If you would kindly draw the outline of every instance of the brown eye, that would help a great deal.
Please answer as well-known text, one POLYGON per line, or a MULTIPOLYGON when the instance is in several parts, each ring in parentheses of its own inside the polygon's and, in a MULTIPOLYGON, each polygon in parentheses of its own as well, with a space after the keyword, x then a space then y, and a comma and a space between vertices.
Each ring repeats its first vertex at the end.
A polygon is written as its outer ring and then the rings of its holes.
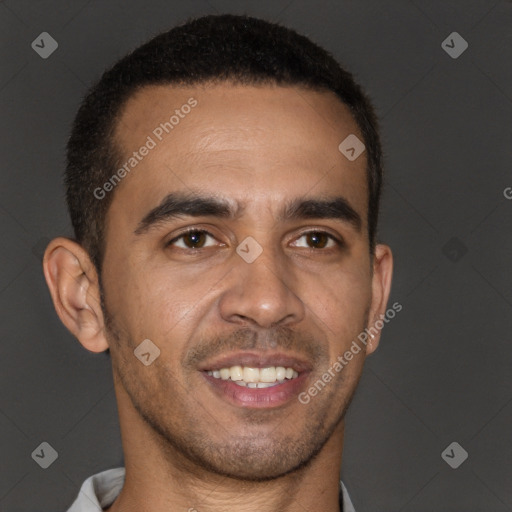
POLYGON ((343 246, 342 242, 329 233, 320 231, 311 231, 302 234, 298 239, 305 238, 306 240, 306 245, 298 245, 301 247, 316 249, 325 249, 331 248, 337 246, 343 246), (334 245, 328 246, 329 241, 333 242, 334 245))
POLYGON ((308 241, 312 243, 315 248, 324 248, 327 244, 329 240, 330 237, 325 233, 317 232, 312 232, 305 235, 308 237, 308 241))
POLYGON ((203 230, 198 230, 194 229, 183 233, 170 241, 165 245, 168 246, 175 245, 183 249, 191 249, 191 250, 204 248, 206 240, 209 236, 213 238, 213 235, 207 231, 203 230), (176 244, 178 241, 182 242, 182 245, 176 244))

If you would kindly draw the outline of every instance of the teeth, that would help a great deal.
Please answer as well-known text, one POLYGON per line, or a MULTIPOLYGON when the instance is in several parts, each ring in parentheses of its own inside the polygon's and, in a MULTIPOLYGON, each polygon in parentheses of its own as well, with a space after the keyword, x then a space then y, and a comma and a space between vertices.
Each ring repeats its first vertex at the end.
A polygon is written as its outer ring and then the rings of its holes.
POLYGON ((259 380, 260 372, 259 368, 244 367, 243 370, 243 380, 248 383, 257 383, 259 380))
POLYGON ((264 388, 271 387, 277 384, 275 383, 273 383, 259 382, 257 385, 258 388, 264 388))
POLYGON ((235 385, 236 384, 243 387, 258 388, 263 388, 272 387, 281 383, 282 382, 268 383, 261 382, 255 383, 247 383, 243 381, 235 381, 235 385))
POLYGON ((271 383, 275 382, 276 378, 276 368, 274 367, 271 367, 267 368, 261 368, 260 371, 260 382, 267 383, 271 383))
POLYGON ((242 366, 234 366, 230 368, 229 367, 230 376, 231 380, 236 381, 242 381, 243 379, 243 370, 242 366))
POLYGON ((276 370, 276 379, 279 380, 284 380, 286 375, 286 369, 283 367, 277 367, 276 370))
POLYGON ((292 379, 298 377, 298 372, 290 367, 271 367, 259 368, 238 365, 228 368, 223 368, 219 370, 207 371, 207 374, 216 378, 224 380, 231 380, 239 385, 252 388, 263 388, 278 384, 283 382, 287 379, 292 379))
POLYGON ((229 379, 230 375, 230 371, 229 368, 222 368, 220 371, 220 377, 222 380, 226 380, 229 379))

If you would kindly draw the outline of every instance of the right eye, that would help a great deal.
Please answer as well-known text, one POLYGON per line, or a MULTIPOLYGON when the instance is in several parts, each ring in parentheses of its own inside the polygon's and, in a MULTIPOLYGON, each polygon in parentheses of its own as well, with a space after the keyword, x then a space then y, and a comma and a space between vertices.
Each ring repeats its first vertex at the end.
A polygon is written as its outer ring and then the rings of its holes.
POLYGON ((205 239, 208 237, 214 238, 214 236, 209 232, 205 230, 195 229, 188 229, 188 230, 180 234, 171 240, 167 244, 166 242, 166 247, 170 246, 175 245, 181 249, 195 251, 205 248, 205 239), (176 244, 179 240, 183 245, 176 244))

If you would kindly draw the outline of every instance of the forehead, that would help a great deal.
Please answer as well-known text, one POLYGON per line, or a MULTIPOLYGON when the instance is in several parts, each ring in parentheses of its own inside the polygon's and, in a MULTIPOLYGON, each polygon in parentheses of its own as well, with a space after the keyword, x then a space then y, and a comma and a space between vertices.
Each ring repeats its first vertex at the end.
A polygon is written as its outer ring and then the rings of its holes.
POLYGON ((146 210, 155 206, 168 194, 177 190, 188 192, 205 190, 244 204, 252 202, 255 206, 273 209, 273 204, 294 196, 303 196, 311 192, 316 195, 341 194, 349 199, 364 220, 367 194, 365 153, 352 162, 343 156, 337 147, 350 133, 364 139, 348 108, 332 92, 317 92, 298 87, 237 85, 224 83, 214 85, 205 84, 192 87, 180 87, 168 85, 148 86, 137 91, 126 103, 116 129, 115 140, 122 153, 122 164, 139 157, 135 166, 115 189, 116 197, 112 205, 113 215, 122 207, 126 219, 133 225, 146 210), (144 146, 152 147, 144 156, 133 156, 144 146))
POLYGON ((219 84, 200 84, 194 87, 187 87, 171 85, 153 85, 144 87, 135 92, 125 104, 117 126, 116 139, 126 148, 133 146, 167 122, 171 121, 173 138, 179 138, 179 132, 188 132, 192 124, 195 131, 196 150, 205 149, 225 148, 224 134, 231 139, 233 130, 237 130, 236 148, 241 149, 262 142, 266 144, 276 142, 273 132, 285 128, 284 135, 294 135, 294 140, 289 140, 289 144, 301 144, 306 139, 309 143, 303 148, 307 150, 320 143, 331 144, 333 135, 335 143, 344 131, 357 134, 361 138, 360 131, 347 106, 343 104, 333 92, 327 91, 323 92, 310 90, 295 86, 280 86, 274 85, 246 86, 223 82, 219 84), (192 103, 192 97, 199 107, 187 108, 187 103, 192 103), (263 132, 267 132, 269 136, 264 141, 263 132), (210 137, 215 129, 215 137, 210 137), (187 123, 181 122, 188 117, 187 123), (224 128, 226 133, 220 132, 224 128))

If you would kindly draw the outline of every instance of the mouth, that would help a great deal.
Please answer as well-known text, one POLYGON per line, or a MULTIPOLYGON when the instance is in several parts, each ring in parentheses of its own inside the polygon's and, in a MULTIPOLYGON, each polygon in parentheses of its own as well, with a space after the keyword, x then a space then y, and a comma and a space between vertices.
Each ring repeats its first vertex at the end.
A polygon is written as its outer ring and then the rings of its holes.
POLYGON ((312 366, 309 362, 298 358, 281 354, 268 355, 268 354, 240 353, 218 359, 216 362, 206 363, 200 369, 210 388, 222 400, 238 407, 253 408, 273 408, 285 405, 299 394, 304 385, 312 366))
POLYGON ((291 367, 274 366, 268 367, 258 368, 247 366, 234 365, 234 366, 221 368, 220 370, 209 370, 206 372, 209 376, 226 381, 229 380, 242 387, 255 388, 261 389, 275 386, 281 384, 287 380, 298 378, 299 373, 291 367))

